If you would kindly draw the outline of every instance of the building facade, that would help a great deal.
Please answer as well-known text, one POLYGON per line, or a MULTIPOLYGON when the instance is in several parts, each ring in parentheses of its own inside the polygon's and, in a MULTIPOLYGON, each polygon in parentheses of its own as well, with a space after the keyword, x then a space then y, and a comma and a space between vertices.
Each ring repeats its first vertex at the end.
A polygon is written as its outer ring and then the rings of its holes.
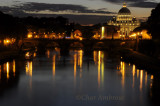
POLYGON ((140 22, 134 17, 133 18, 130 11, 127 7, 125 2, 123 5, 123 6, 119 11, 117 17, 113 17, 113 19, 108 22, 108 25, 119 26, 120 28, 120 37, 123 38, 129 37, 130 33, 131 34, 134 29, 140 26, 140 22))

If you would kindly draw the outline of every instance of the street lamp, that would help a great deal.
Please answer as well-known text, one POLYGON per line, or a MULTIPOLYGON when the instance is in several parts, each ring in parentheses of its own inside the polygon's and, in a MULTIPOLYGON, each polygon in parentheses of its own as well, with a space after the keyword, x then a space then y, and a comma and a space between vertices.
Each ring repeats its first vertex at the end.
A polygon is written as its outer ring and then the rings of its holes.
POLYGON ((101 38, 100 39, 104 38, 105 27, 103 25, 102 27, 101 38))

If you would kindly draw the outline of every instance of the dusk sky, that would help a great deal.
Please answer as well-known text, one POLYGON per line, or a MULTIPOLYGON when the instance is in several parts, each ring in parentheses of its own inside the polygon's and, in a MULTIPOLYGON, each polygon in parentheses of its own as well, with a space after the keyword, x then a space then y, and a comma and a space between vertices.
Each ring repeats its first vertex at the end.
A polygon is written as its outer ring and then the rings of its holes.
POLYGON ((160 1, 160 0, 0 0, 0 11, 1 11, 5 13, 10 14, 14 16, 24 17, 29 16, 46 17, 59 16, 63 16, 69 18, 70 22, 77 22, 83 24, 90 24, 103 23, 105 22, 113 16, 115 16, 122 6, 124 1, 125 2, 126 2, 128 7, 131 11, 132 15, 140 19, 148 17, 150 14, 152 9, 156 7, 156 6, 160 1))

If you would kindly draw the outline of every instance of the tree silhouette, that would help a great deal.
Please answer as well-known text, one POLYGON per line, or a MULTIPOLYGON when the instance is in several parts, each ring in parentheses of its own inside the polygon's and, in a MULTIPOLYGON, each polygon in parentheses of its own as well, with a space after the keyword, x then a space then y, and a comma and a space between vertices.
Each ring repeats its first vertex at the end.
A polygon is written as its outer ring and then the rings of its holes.
POLYGON ((10 15, 4 14, 1 12, 0 13, 0 24, 1 22, 0 27, 0 38, 5 38, 9 37, 11 38, 15 38, 19 39, 20 37, 25 35, 27 33, 27 29, 25 27, 23 23, 22 23, 20 18, 14 17, 10 15))
POLYGON ((151 15, 148 19, 147 24, 148 22, 149 28, 149 33, 151 33, 153 37, 153 39, 160 39, 160 3, 159 3, 156 8, 152 10, 151 15))

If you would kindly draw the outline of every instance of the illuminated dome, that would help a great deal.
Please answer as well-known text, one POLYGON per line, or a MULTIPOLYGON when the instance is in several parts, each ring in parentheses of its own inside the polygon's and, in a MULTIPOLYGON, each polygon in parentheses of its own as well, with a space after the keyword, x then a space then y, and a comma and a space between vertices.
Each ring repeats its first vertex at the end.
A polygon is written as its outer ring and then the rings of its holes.
POLYGON ((118 14, 131 14, 130 10, 126 7, 126 3, 124 3, 122 8, 119 10, 118 14))
POLYGON ((119 30, 120 38, 127 37, 131 34, 134 29, 140 26, 140 22, 134 17, 134 19, 131 14, 131 11, 127 8, 126 3, 124 3, 122 8, 120 9, 116 18, 114 16, 113 19, 108 22, 108 25, 111 25, 116 26, 120 28, 119 30))

